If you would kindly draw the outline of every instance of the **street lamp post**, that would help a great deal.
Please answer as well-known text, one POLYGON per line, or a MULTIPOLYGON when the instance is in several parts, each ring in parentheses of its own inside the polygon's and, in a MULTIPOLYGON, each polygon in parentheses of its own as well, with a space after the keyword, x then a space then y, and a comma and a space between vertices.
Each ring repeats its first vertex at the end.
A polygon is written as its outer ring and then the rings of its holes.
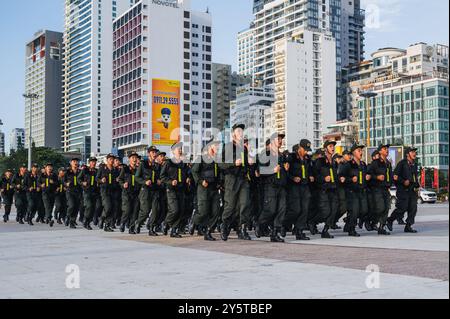
POLYGON ((39 95, 31 93, 27 93, 29 94, 23 94, 23 97, 28 100, 29 99, 30 100, 29 115, 29 140, 28 159, 28 169, 31 170, 32 162, 32 115, 33 101, 39 97, 39 95))

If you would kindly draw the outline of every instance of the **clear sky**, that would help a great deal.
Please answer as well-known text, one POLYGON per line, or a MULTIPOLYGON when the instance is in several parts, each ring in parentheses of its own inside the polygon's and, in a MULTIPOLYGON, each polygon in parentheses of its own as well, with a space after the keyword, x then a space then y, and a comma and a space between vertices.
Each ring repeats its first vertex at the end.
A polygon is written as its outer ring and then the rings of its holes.
MULTIPOLYGON (((24 89, 24 77, 25 43, 30 40, 35 32, 41 29, 47 29, 57 31, 63 31, 64 8, 64 0, 15 0, 13 1, 0 1, 0 33, 1 37, 0 64, 1 75, 0 82, 0 118, 4 124, 0 129, 6 133, 7 149, 9 148, 9 133, 14 127, 24 127, 24 102, 22 96, 24 89)), ((368 24, 366 38, 366 56, 380 47, 390 46, 404 48, 411 44, 420 42, 449 44, 449 0, 363 0, 363 8, 367 8, 368 24)), ((204 10, 208 7, 213 16, 213 62, 232 64, 235 69, 236 63, 236 33, 248 27, 252 17, 252 0, 192 0, 194 7, 199 10, 204 10)))

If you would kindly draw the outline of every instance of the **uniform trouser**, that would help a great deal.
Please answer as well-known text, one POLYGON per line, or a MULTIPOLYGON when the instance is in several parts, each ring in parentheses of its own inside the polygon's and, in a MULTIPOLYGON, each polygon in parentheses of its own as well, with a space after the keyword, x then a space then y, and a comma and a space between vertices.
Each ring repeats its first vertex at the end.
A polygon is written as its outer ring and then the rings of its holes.
POLYGON ((157 225, 160 215, 160 190, 152 190, 145 187, 141 189, 141 190, 138 196, 140 205, 139 206, 139 213, 137 219, 135 223, 137 227, 141 227, 150 216, 149 223, 151 228, 157 225))
POLYGON ((70 223, 75 223, 80 209, 82 195, 81 192, 75 191, 67 191, 66 195, 67 205, 67 218, 69 219, 70 223))
POLYGON ((325 223, 325 225, 332 228, 335 224, 336 215, 338 210, 338 196, 336 190, 331 189, 329 190, 321 190, 318 195, 318 214, 314 220, 314 224, 325 223))
POLYGON ((259 224, 263 226, 272 225, 276 228, 282 228, 286 213, 286 191, 285 187, 281 186, 277 186, 272 184, 264 184, 264 206, 262 210, 261 214, 259 218, 259 224))
POLYGON ((90 223, 93 219, 96 213, 100 211, 101 207, 101 203, 98 192, 87 190, 86 189, 83 193, 83 201, 85 209, 85 222, 89 222, 90 223))
POLYGON ((5 211, 5 216, 9 216, 10 215, 13 201, 13 194, 3 194, 2 197, 3 202, 5 211))
POLYGON ((368 189, 367 192, 368 212, 364 221, 367 222, 375 223, 378 221, 376 213, 375 208, 374 198, 372 189, 368 189))
POLYGON ((294 224, 297 230, 302 231, 308 229, 307 224, 308 215, 311 197, 310 189, 308 185, 294 184, 289 184, 287 192, 287 206, 286 215, 283 224, 288 230, 294 224))
POLYGON ((347 220, 347 224, 352 230, 356 227, 358 219, 367 220, 368 210, 368 204, 367 195, 366 191, 362 190, 359 191, 347 190, 346 194, 347 198, 348 216, 347 220))
POLYGON ((249 183, 245 180, 240 177, 236 177, 232 175, 226 175, 225 178, 224 209, 222 217, 222 220, 225 225, 230 226, 235 218, 239 220, 239 225, 243 225, 248 226, 250 223, 250 211, 249 206, 250 198, 249 183))
POLYGON ((167 200, 167 193, 165 189, 163 190, 159 190, 157 191, 158 201, 158 205, 159 217, 157 217, 156 226, 160 225, 165 221, 167 214, 168 207, 167 200))
POLYGON ((42 198, 45 210, 45 219, 47 220, 51 220, 53 215, 53 211, 55 204, 55 194, 46 192, 42 194, 42 198))
POLYGON ((27 206, 28 220, 32 220, 35 216, 39 209, 39 207, 41 199, 41 194, 36 192, 27 192, 27 195, 26 193, 28 208, 27 206))
POLYGON ((345 188, 340 186, 338 186, 337 190, 336 190, 338 198, 338 210, 336 214, 335 223, 338 223, 341 218, 347 213, 349 208, 348 207, 347 193, 345 188))
POLYGON ((129 192, 128 190, 122 190, 122 212, 121 225, 126 225, 127 224, 134 227, 135 224, 138 217, 140 204, 138 191, 129 192))
POLYGON ((106 189, 101 189, 101 194, 103 210, 102 218, 108 226, 114 226, 115 220, 114 221, 115 216, 114 215, 115 209, 114 205, 117 205, 117 199, 115 198, 116 194, 114 190, 106 189))
POLYGON ((165 222, 168 227, 175 229, 179 227, 184 217, 185 211, 184 207, 185 201, 185 191, 182 189, 172 190, 174 189, 168 189, 167 192, 168 207, 168 211, 165 222))
POLYGON ((113 205, 113 211, 114 221, 116 222, 121 221, 122 217, 122 190, 120 189, 116 189, 114 190, 113 205))
POLYGON ((376 216, 376 221, 382 225, 386 225, 386 223, 390 209, 391 200, 391 196, 388 188, 374 188, 372 191, 373 198, 373 202, 376 216))
POLYGON ((67 200, 65 194, 66 193, 58 193, 55 197, 55 217, 58 219, 65 219, 67 212, 67 200))
POLYGON ((307 221, 308 219, 308 224, 311 224, 315 225, 316 223, 316 219, 320 213, 319 210, 318 202, 319 198, 320 190, 315 187, 311 187, 310 189, 311 195, 310 206, 309 204, 308 214, 307 221))
POLYGON ((25 218, 26 217, 27 209, 27 200, 26 193, 24 192, 19 192, 15 193, 15 204, 17 212, 18 218, 21 219, 25 218))
POLYGON ((415 225, 415 219, 417 212, 417 204, 418 198, 417 193, 413 190, 406 191, 404 190, 397 190, 397 199, 396 208, 392 215, 391 214, 390 220, 394 221, 404 217, 405 212, 407 212, 408 216, 406 223, 409 225, 415 225))
POLYGON ((206 188, 199 184, 197 192, 198 210, 196 215, 194 219, 194 224, 202 227, 213 228, 217 224, 220 213, 220 195, 218 189, 214 186, 210 186, 206 188))

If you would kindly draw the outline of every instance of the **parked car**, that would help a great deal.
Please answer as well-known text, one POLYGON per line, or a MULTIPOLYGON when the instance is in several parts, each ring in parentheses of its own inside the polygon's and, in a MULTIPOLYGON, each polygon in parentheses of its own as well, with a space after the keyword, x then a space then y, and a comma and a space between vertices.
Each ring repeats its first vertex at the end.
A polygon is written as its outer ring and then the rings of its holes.
POLYGON ((425 189, 421 188, 419 191, 419 195, 418 202, 421 204, 425 203, 429 203, 433 204, 437 202, 437 194, 433 191, 429 191, 425 189))

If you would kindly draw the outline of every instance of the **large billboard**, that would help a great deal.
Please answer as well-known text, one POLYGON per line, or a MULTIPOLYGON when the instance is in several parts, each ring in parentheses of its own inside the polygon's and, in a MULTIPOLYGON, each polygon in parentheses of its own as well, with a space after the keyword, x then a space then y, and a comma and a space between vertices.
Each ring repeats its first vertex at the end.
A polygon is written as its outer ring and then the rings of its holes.
POLYGON ((178 141, 179 136, 180 118, 180 81, 160 79, 153 79, 152 84, 152 141, 154 145, 166 146, 170 146, 178 141))

